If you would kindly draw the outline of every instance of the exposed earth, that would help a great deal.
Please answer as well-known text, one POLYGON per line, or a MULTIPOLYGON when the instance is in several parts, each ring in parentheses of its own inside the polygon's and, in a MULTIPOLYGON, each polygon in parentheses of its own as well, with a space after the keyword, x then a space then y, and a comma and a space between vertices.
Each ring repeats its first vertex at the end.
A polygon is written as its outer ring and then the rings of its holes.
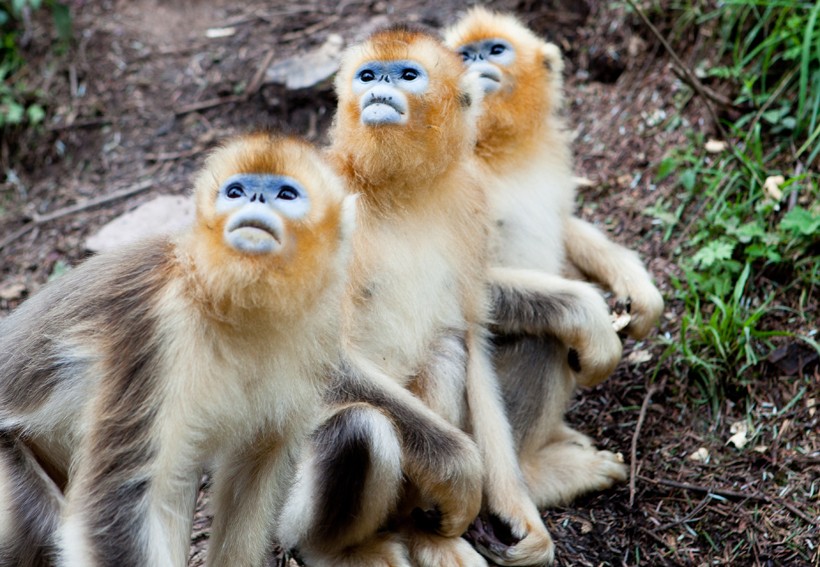
MULTIPOLYGON (((205 152, 228 135, 259 127, 290 131, 322 143, 336 103, 329 82, 295 91, 266 81, 264 71, 281 60, 315 50, 336 33, 347 46, 377 26, 406 20, 441 29, 474 2, 447 0, 253 2, 249 1, 71 0, 74 42, 61 56, 52 48, 56 34, 47 15, 35 14, 25 39, 24 55, 29 63, 26 81, 43 92, 49 117, 38 131, 13 132, 0 143, 0 243, 0 314, 5 314, 55 275, 87 256, 85 239, 113 218, 161 194, 185 195, 205 152), (90 200, 130 189, 132 194, 88 207, 90 200)), ((625 343, 625 359, 611 380, 577 396, 568 421, 632 464, 631 482, 543 514, 557 544, 557 565, 820 565, 818 518, 820 483, 820 446, 816 402, 820 379, 816 364, 803 366, 795 376, 772 364, 737 399, 729 398, 717 411, 701 402, 694 386, 681 380, 672 360, 660 363, 664 344, 656 340, 625 343), (754 449, 727 444, 733 423, 746 420, 757 426, 754 449), (705 461, 689 458, 700 449, 709 453, 705 461)), ((499 0, 492 7, 513 12, 564 51, 567 121, 573 133, 577 175, 590 181, 579 192, 579 215, 601 225, 613 239, 639 251, 668 301, 658 333, 672 340, 679 333, 681 308, 673 299, 672 278, 679 276, 675 258, 686 228, 666 239, 645 209, 679 190, 672 179, 654 182, 658 162, 673 148, 689 144, 688 129, 715 137, 714 123, 691 89, 670 70, 668 55, 636 16, 606 2, 499 0)), ((196 522, 189 565, 204 565, 209 519, 201 509, 196 522)), ((682 39, 684 61, 693 67, 707 55, 709 40, 703 34, 682 39)), ((289 555, 272 546, 271 565, 288 564, 289 555)), ((817 312, 817 298, 810 295, 804 306, 817 312)))

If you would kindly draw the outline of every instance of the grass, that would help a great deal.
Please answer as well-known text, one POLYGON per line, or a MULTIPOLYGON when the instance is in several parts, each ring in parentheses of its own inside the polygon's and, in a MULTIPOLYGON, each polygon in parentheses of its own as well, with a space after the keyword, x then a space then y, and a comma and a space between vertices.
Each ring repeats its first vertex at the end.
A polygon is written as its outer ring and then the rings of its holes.
MULTIPOLYGON (((668 360, 679 375, 696 381, 706 401, 717 408, 728 392, 740 388, 758 373, 760 362, 774 346, 773 339, 784 337, 818 348, 811 334, 816 323, 804 307, 816 304, 820 224, 820 175, 816 172, 820 150, 820 3, 783 0, 731 0, 717 4, 689 3, 673 6, 674 36, 683 36, 688 31, 680 26, 709 27, 716 36, 713 40, 718 50, 707 71, 708 80, 732 87, 734 107, 743 111, 732 120, 723 120, 722 127, 728 133, 724 145, 708 143, 701 134, 691 132, 689 146, 670 153, 658 167, 657 180, 674 180, 682 190, 670 200, 657 203, 648 213, 657 219, 674 250, 682 277, 673 281, 676 299, 684 306, 679 336, 662 339, 666 348, 661 364, 668 360)), ((669 13, 668 6, 653 13, 669 13)))

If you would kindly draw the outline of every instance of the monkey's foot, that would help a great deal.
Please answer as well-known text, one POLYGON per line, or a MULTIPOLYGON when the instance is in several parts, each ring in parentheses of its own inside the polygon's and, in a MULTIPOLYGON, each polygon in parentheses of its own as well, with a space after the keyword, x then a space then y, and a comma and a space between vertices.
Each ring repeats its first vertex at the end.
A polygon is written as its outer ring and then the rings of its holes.
POLYGON ((540 508, 566 504, 582 494, 608 489, 616 483, 627 480, 628 471, 621 455, 589 446, 583 446, 571 441, 548 444, 534 455, 521 455, 521 464, 525 479, 535 504, 540 508))
POLYGON ((416 532, 408 535, 408 545, 413 563, 419 567, 438 567, 442 566, 453 567, 487 567, 487 562, 468 542, 461 538, 449 538, 427 533, 416 532))
POLYGON ((482 512, 480 516, 473 522, 464 537, 469 541, 484 555, 497 564, 505 566, 534 565, 551 565, 554 558, 554 545, 550 536, 543 523, 533 525, 520 536, 510 523, 493 513, 482 512))
POLYGON ((300 555, 307 565, 314 567, 413 567, 410 561, 407 549, 397 536, 391 534, 378 537, 356 546, 335 552, 325 552, 313 553, 306 550, 300 555))

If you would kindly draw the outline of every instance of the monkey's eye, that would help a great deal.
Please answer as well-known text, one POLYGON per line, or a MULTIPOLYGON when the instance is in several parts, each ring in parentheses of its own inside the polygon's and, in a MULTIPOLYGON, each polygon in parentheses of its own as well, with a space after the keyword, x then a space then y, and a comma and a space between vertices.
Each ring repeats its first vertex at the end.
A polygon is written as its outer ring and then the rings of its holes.
POLYGON ((412 81, 416 79, 419 75, 418 70, 407 68, 402 71, 401 75, 401 79, 407 81, 412 81))
POLYGON ((469 52, 465 51, 461 51, 460 54, 461 56, 463 61, 467 61, 471 59, 471 56, 469 52))
POLYGON ((495 44, 491 47, 490 51, 490 55, 499 55, 503 53, 506 49, 505 45, 499 44, 495 44))
POLYGON ((297 191, 293 187, 285 185, 281 188, 277 196, 278 199, 286 200, 288 201, 297 199, 299 195, 297 191))
POLYGON ((365 82, 369 82, 375 80, 376 77, 374 71, 366 69, 360 72, 358 77, 360 81, 365 82))
POLYGON ((245 196, 245 192, 243 186, 238 183, 233 183, 227 188, 226 192, 226 196, 231 199, 236 199, 245 196))

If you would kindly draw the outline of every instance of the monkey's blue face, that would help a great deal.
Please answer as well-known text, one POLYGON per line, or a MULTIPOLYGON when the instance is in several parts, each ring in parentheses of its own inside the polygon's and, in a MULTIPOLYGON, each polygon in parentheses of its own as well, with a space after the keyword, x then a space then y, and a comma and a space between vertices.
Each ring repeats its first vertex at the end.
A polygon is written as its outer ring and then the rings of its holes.
POLYGON ((499 38, 491 38, 484 40, 464 45, 459 48, 459 52, 464 62, 471 71, 479 74, 481 84, 486 94, 500 89, 503 76, 501 68, 510 66, 515 61, 516 55, 514 47, 506 40, 499 38))
POLYGON ((277 253, 284 245, 286 220, 298 220, 304 218, 310 210, 310 202, 308 193, 298 181, 290 177, 270 174, 237 174, 228 178, 220 187, 216 202, 216 213, 228 216, 224 228, 224 237, 227 244, 240 252, 254 254, 277 253))
POLYGON ((405 124, 408 118, 409 106, 407 95, 421 95, 427 90, 429 83, 429 76, 423 66, 412 60, 394 60, 392 61, 371 61, 361 65, 354 75, 352 86, 353 92, 360 96, 361 122, 366 125, 405 124))

